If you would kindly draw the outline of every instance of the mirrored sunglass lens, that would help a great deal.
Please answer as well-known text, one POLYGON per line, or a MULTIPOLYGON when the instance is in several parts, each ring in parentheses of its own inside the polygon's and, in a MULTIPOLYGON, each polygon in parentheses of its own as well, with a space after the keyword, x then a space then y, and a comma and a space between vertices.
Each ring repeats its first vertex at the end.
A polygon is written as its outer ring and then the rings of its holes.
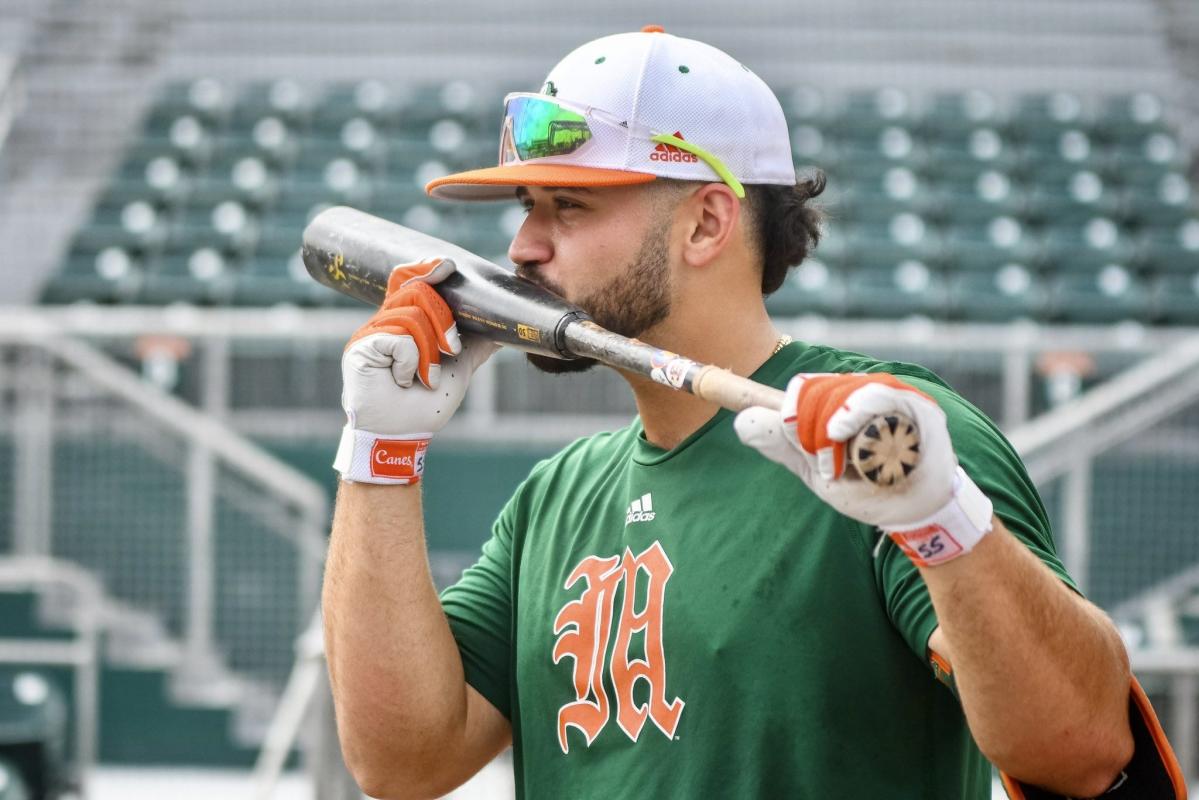
POLYGON ((591 132, 584 117, 555 103, 535 98, 513 98, 508 105, 508 116, 512 123, 513 144, 521 160, 568 154, 579 148, 591 138, 591 132))

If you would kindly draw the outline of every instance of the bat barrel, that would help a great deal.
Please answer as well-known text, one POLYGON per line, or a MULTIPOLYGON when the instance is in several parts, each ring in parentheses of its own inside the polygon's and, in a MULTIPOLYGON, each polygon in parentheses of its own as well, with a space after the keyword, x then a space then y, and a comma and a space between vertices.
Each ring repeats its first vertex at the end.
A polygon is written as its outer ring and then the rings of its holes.
POLYGON ((302 257, 307 270, 319 283, 375 306, 382 304, 390 275, 395 266, 437 258, 452 259, 458 272, 434 287, 451 308, 461 332, 481 335, 493 341, 535 353, 560 358, 574 358, 563 337, 569 322, 588 318, 584 312, 542 288, 456 245, 351 208, 335 207, 319 213, 303 232, 302 257))

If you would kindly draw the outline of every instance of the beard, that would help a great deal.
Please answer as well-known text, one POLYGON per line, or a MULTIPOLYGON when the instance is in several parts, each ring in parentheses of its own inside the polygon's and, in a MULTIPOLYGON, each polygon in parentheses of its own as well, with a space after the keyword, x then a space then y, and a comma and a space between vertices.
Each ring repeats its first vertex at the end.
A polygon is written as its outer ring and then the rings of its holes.
MULTIPOLYGON (((671 224, 668 219, 661 221, 646 234, 637 253, 622 273, 578 300, 575 304, 590 315, 597 324, 608 330, 626 337, 637 337, 666 318, 671 309, 668 234, 671 224)), ((540 371, 549 374, 566 374, 586 372, 599 363, 591 358, 562 359, 526 353, 527 361, 540 371)), ((519 266, 516 271, 517 275, 527 279, 560 296, 566 296, 561 287, 537 275, 535 270, 519 266)))

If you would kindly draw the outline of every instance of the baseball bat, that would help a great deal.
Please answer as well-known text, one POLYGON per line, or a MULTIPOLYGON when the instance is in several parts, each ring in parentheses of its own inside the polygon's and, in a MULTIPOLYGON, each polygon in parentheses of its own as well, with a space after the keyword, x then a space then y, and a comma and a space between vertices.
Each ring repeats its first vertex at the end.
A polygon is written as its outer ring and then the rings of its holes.
MULTIPOLYGON (((393 267, 434 258, 452 259, 457 272, 434 287, 451 308, 461 333, 481 335, 495 342, 535 353, 563 359, 587 357, 738 412, 751 406, 781 407, 784 392, 720 369, 609 331, 592 321, 585 312, 556 295, 471 252, 446 241, 348 207, 333 207, 318 214, 303 231, 302 257, 307 270, 320 283, 376 307, 382 303, 393 267)), ((847 451, 859 474, 877 485, 891 485, 907 476, 918 460, 917 435, 913 422, 896 414, 875 419, 847 444, 847 451)))

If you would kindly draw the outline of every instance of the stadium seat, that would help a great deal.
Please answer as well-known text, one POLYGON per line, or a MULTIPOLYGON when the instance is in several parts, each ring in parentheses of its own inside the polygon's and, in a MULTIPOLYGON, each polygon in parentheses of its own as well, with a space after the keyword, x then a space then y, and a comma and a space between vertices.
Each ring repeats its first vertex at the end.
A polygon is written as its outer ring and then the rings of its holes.
POLYGON ((247 261, 234 277, 230 301, 236 305, 263 306, 287 303, 298 305, 316 305, 337 303, 344 296, 319 284, 309 276, 300 258, 298 242, 289 254, 269 253, 258 254, 247 261))
POLYGON ((0 757, 3 761, 3 774, 11 778, 8 771, 15 770, 17 777, 9 782, 14 798, 20 798, 19 787, 26 786, 29 800, 61 797, 69 782, 69 769, 67 764, 68 730, 68 707, 64 691, 46 671, 18 665, 4 665, 0 670, 0 757))
POLYGON ((788 120, 794 123, 814 125, 818 127, 830 120, 834 114, 834 102, 823 89, 810 85, 798 85, 780 89, 777 93, 780 103, 788 120))
POLYGON ((1105 217, 1096 217, 1082 222, 1067 221, 1061 224, 1046 227, 1042 243, 1042 256, 1047 269, 1068 272, 1092 272, 1109 264, 1129 264, 1135 261, 1135 250, 1131 237, 1112 220, 1105 217))
POLYGON ((848 257, 856 266, 869 269, 880 268, 889 268, 899 261, 912 260, 932 264, 939 259, 941 252, 941 238, 938 232, 920 216, 905 212, 895 216, 884 225, 866 225, 846 226, 845 233, 848 240, 848 257))
POLYGON ((1007 263, 988 271, 960 272, 951 276, 949 285, 950 303, 953 316, 969 321, 1004 322, 1025 318, 1035 319, 1041 317, 1045 310, 1046 296, 1044 286, 1032 270, 1021 264, 1007 263))
POLYGON ((237 264, 215 248, 202 247, 190 252, 170 253, 159 259, 147 273, 137 297, 139 302, 155 305, 165 305, 177 302, 200 304, 225 303, 230 299, 237 270, 237 264))
POLYGON ((193 80, 175 81, 167 83, 158 90, 157 97, 145 119, 144 128, 148 134, 153 135, 169 126, 174 119, 182 115, 194 115, 213 128, 223 127, 233 106, 233 95, 229 88, 215 79, 201 77, 193 80))
POLYGON ((870 268, 856 269, 848 278, 847 308, 850 315, 883 318, 896 318, 918 315, 940 318, 948 317, 948 293, 944 278, 923 262, 913 259, 900 261, 889 268, 870 268))
POLYGON ((251 209, 239 202, 227 199, 212 206, 189 206, 172 226, 165 250, 171 253, 190 252, 205 247, 211 247, 227 255, 245 254, 255 246, 259 232, 258 219, 251 209))
POLYGON ((1161 98, 1150 92, 1141 91, 1130 94, 1118 94, 1110 97, 1102 103, 1093 123, 1096 133, 1111 143, 1140 140, 1148 134, 1165 131, 1165 106, 1161 98))
POLYGON ((842 317, 846 310, 846 285, 844 269, 831 267, 818 258, 809 258, 789 271, 783 285, 774 293, 766 298, 767 309, 772 315, 785 317, 817 314, 832 317, 842 317))
POLYGON ((1167 324, 1199 325, 1199 262, 1195 271, 1190 274, 1165 275, 1156 279, 1152 286, 1152 295, 1153 317, 1155 321, 1167 324))
POLYGON ((1065 322, 1098 324, 1130 320, 1148 321, 1152 308, 1146 287, 1126 268, 1117 264, 1110 264, 1097 271, 1063 274, 1054 280, 1051 290, 1051 313, 1054 318, 1065 322))
POLYGON ((1056 139, 1063 130, 1079 127, 1088 122, 1085 106, 1081 98, 1076 93, 1065 91, 1028 93, 1018 96, 1009 115, 1009 124, 1014 133, 1025 143, 1047 138, 1056 139))
POLYGON ((283 119, 291 126, 298 128, 306 126, 314 105, 315 97, 310 87, 296 80, 285 78, 272 81, 252 82, 243 86, 236 99, 229 123, 230 129, 235 132, 249 132, 257 121, 267 116, 273 116, 283 119))
POLYGON ((941 183, 939 191, 939 216, 950 226, 966 225, 973 226, 984 224, 997 217, 1020 218, 1026 214, 1028 200, 1025 192, 1010 175, 996 170, 986 170, 977 174, 972 185, 963 186, 949 182, 941 183))
POLYGON ((404 103, 404 92, 398 87, 373 78, 360 81, 336 83, 328 87, 317 103, 311 118, 312 129, 323 135, 338 132, 347 120, 357 117, 368 119, 377 127, 383 130, 393 129, 404 103))
POLYGON ((1158 273, 1189 273, 1199 268, 1199 213, 1177 224, 1156 225, 1144 227, 1137 246, 1137 262, 1158 273))
POLYGON ((933 94, 919 117, 918 128, 924 138, 943 139, 947 138, 958 139, 968 136, 971 131, 983 126, 1000 127, 1003 123, 1003 114, 1001 106, 995 96, 983 90, 974 90, 940 92, 933 94))
POLYGON ((1120 194, 1120 207, 1124 218, 1144 228, 1174 226, 1181 224, 1191 217, 1199 217, 1195 194, 1190 183, 1184 175, 1176 172, 1166 172, 1153 184, 1127 184, 1120 194))
POLYGON ((1030 230, 1016 219, 1009 216, 1001 216, 988 219, 981 219, 977 222, 963 222, 948 231, 945 239, 943 261, 948 268, 985 273, 1007 263, 1019 263, 1035 267, 1039 262, 1039 242, 1030 230))
POLYGON ((836 179, 839 174, 838 170, 841 160, 840 152, 831 133, 813 124, 802 123, 791 126, 792 157, 795 165, 799 171, 823 170, 830 178, 836 179))
POLYGON ((1071 165, 1062 171, 1043 170, 1036 178, 1029 191, 1027 213, 1030 220, 1045 225, 1076 225, 1096 217, 1116 217, 1121 207, 1118 195, 1104 183, 1103 179, 1095 172, 1088 170, 1074 171, 1071 165))

